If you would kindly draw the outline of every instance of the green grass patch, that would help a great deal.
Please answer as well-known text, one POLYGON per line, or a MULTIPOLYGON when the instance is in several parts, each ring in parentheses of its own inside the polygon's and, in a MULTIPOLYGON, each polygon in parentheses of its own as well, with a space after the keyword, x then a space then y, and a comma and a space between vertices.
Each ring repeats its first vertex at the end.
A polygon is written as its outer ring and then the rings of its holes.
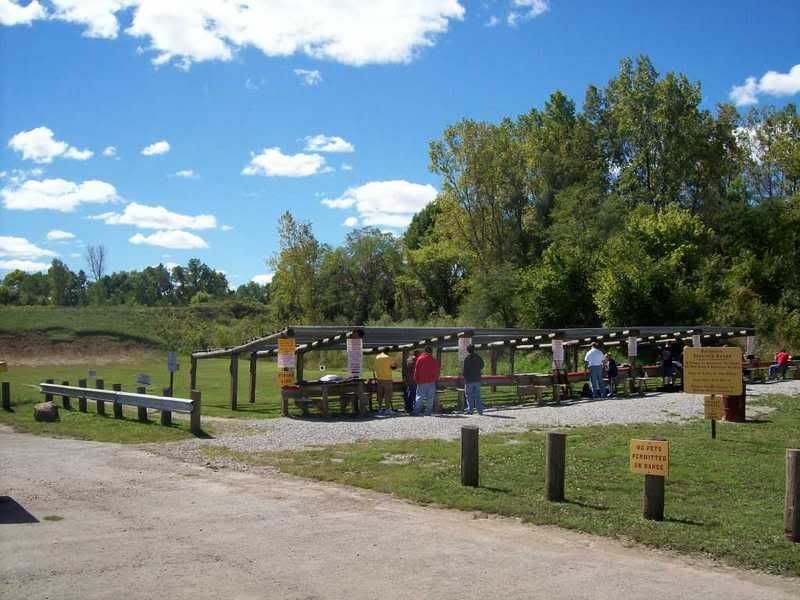
POLYGON ((544 431, 480 436, 480 488, 461 487, 459 474, 460 446, 458 441, 427 440, 377 441, 297 452, 242 454, 219 448, 203 448, 211 456, 222 452, 246 463, 275 466, 282 471, 305 477, 348 484, 392 494, 421 503, 518 517, 527 522, 558 526, 685 553, 705 555, 734 565, 800 577, 800 545, 788 543, 783 538, 784 448, 800 446, 800 407, 795 398, 771 397, 765 401, 776 410, 761 421, 744 424, 719 423, 717 440, 711 440, 707 423, 698 420, 677 424, 567 428, 566 503, 549 503, 543 500, 544 468, 544 431), (653 522, 642 519, 641 498, 644 477, 629 473, 628 440, 656 436, 667 438, 671 444, 671 470, 666 485, 665 522, 653 522))

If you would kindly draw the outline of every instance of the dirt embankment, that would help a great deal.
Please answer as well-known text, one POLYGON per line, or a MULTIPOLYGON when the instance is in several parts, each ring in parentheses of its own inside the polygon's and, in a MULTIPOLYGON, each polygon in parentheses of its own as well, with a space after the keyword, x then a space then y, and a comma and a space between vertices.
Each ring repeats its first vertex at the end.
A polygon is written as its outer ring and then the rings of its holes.
POLYGON ((32 332, 23 334, 0 334, 0 360, 4 360, 11 366, 67 365, 91 363, 98 365, 125 362, 134 362, 153 354, 156 349, 134 341, 117 339, 112 336, 96 335, 79 336, 72 339, 54 339, 45 333, 32 332))

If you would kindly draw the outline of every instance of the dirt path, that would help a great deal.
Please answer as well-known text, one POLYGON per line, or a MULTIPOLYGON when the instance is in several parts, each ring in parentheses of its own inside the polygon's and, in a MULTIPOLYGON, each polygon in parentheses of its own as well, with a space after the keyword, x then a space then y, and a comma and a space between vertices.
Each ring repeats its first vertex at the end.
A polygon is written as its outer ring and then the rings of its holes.
POLYGON ((504 518, 477 518, 470 513, 420 507, 374 493, 296 479, 269 472, 249 473, 215 471, 118 445, 37 437, 1 428, 0 457, 3 467, 2 492, 13 499, 0 503, 0 597, 37 599, 138 598, 315 598, 612 598, 790 599, 800 597, 798 581, 716 567, 553 528, 532 527, 504 518), (7 524, 16 502, 39 522, 7 524))

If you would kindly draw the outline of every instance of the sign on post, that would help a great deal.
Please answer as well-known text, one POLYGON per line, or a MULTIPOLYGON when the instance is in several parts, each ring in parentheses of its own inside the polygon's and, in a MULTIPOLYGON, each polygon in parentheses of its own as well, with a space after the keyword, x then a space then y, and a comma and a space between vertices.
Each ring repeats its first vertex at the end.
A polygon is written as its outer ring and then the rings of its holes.
POLYGON ((472 344, 472 337, 463 336, 458 339, 458 355, 459 363, 463 365, 464 360, 468 354, 467 347, 472 344))
POLYGON ((627 342, 627 354, 629 358, 637 357, 638 353, 638 338, 635 336, 629 336, 627 342))
POLYGON ((564 349, 563 340, 553 339, 551 343, 552 344, 553 364, 556 369, 561 369, 564 359, 564 349))
POLYGON ((363 340, 359 337, 353 337, 347 338, 346 344, 348 365, 348 371, 351 378, 361 378, 363 355, 363 340))
POLYGON ((684 389, 685 393, 704 394, 737 395, 743 394, 742 383, 742 354, 740 349, 736 347, 686 347, 684 351, 684 389))
POLYGON ((278 345, 277 366, 278 370, 278 382, 280 387, 285 387, 291 385, 295 382, 296 356, 296 340, 293 338, 278 338, 278 345))
POLYGON ((97 379, 96 378, 96 370, 92 369, 88 369, 87 371, 87 375, 88 379, 93 380, 97 379))
POLYGON ((704 418, 708 420, 721 420, 723 415, 722 398, 723 397, 713 394, 704 396, 704 418))
POLYGON ((177 359, 177 353, 173 351, 168 352, 167 361, 168 372, 172 373, 179 371, 179 365, 177 359))
POLYGON ((148 374, 142 373, 136 374, 136 383, 141 384, 139 385, 147 386, 151 385, 151 378, 148 374))
POLYGON ((629 454, 630 468, 631 472, 641 474, 668 477, 669 467, 669 442, 665 440, 646 440, 632 439, 630 442, 629 454))

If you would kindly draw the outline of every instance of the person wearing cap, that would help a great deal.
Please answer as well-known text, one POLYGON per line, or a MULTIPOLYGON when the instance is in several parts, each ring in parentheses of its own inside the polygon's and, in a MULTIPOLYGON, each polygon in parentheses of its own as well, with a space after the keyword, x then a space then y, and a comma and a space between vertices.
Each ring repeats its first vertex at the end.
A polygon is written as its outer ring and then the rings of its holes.
POLYGON ((597 342, 592 342, 591 347, 584 357, 584 362, 589 369, 590 379, 590 384, 593 398, 601 398, 605 396, 605 387, 603 377, 603 370, 604 354, 599 348, 597 342))
POLYGON ((482 370, 484 366, 484 361, 475 351, 475 346, 471 344, 467 346, 467 355, 464 360, 463 367, 464 391, 466 406, 465 413, 472 414, 473 410, 477 410, 478 414, 482 414, 485 407, 482 402, 480 397, 480 393, 482 370))
POLYGON ((378 414, 384 414, 384 403, 386 413, 391 415, 393 412, 392 398, 393 394, 393 381, 392 370, 396 369, 396 364, 388 354, 381 352, 376 357, 374 363, 374 368, 376 383, 378 410, 378 414))

